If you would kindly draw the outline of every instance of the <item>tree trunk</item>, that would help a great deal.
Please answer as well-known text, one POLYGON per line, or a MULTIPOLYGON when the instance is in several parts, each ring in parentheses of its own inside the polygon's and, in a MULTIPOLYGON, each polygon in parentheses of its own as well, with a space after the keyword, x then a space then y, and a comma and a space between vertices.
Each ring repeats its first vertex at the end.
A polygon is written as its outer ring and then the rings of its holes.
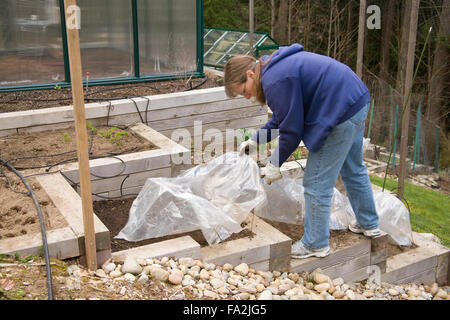
POLYGON ((408 46, 411 12, 411 5, 412 5, 411 1, 403 1, 403 15, 402 24, 401 41, 399 45, 398 64, 397 76, 396 85, 396 89, 399 95, 400 101, 403 97, 404 91, 405 78, 406 68, 406 63, 408 46))
POLYGON ((395 14, 395 4, 396 0, 387 0, 384 16, 381 45, 381 50, 380 57, 381 55, 380 70, 379 77, 384 80, 388 83, 390 83, 389 71, 390 57, 390 47, 393 31, 393 25, 395 14))
POLYGON ((275 29, 276 11, 275 0, 271 0, 271 33, 270 33, 272 38, 276 37, 275 36, 274 31, 275 33, 275 29))
POLYGON ((365 35, 366 21, 365 17, 366 11, 366 0, 360 0, 360 7, 358 37, 357 63, 356 70, 357 75, 361 78, 362 78, 363 68, 363 64, 364 42, 365 35))
POLYGON ((440 22, 439 29, 437 33, 437 44, 434 56, 432 71, 432 75, 430 80, 429 99, 428 98, 429 104, 426 115, 428 120, 432 121, 436 125, 441 125, 443 130, 445 127, 445 116, 442 112, 448 112, 448 91, 449 88, 445 88, 446 84, 448 85, 450 76, 449 67, 449 51, 448 42, 446 47, 445 38, 450 36, 450 0, 444 0, 440 17, 440 22))
POLYGON ((280 0, 280 5, 279 7, 277 20, 275 26, 275 39, 278 43, 282 44, 286 44, 287 42, 287 26, 289 9, 288 0, 280 0))

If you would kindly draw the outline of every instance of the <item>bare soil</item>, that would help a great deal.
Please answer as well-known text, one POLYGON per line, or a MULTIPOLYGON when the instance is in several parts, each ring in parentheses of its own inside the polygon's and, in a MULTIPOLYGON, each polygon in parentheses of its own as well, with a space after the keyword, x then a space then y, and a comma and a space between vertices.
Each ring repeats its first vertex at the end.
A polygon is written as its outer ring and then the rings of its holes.
MULTIPOLYGON (((193 90, 217 87, 222 85, 222 79, 215 75, 208 73, 206 78, 178 79, 174 80, 146 82, 141 83, 116 85, 94 86, 89 86, 84 90, 85 98, 85 103, 109 100, 114 100, 126 97, 137 97, 179 92, 193 89, 193 90)), ((0 113, 5 112, 12 112, 72 105, 72 92, 71 88, 64 88, 60 89, 40 90, 34 90, 0 93, 0 113)))
MULTIPOLYGON (((113 239, 125 226, 128 220, 130 209, 135 197, 118 200, 106 200, 94 201, 93 206, 94 212, 107 228, 110 231, 111 245, 112 252, 120 251, 166 240, 177 238, 183 236, 191 236, 195 241, 199 243, 201 247, 208 246, 207 242, 200 230, 161 237, 148 239, 142 241, 132 242, 121 239, 113 239)), ((246 228, 239 233, 232 234, 229 238, 225 239, 224 242, 246 237, 251 237, 255 234, 246 228)), ((240 225, 245 228, 245 223, 240 225)))
MULTIPOLYGON (((23 193, 28 193, 28 190, 18 176, 11 172, 3 170, 0 166, 0 240, 4 239, 33 234, 41 232, 39 216, 37 210, 31 197, 23 193)), ((40 185, 34 178, 27 180, 37 198, 44 220, 45 230, 51 230, 61 228, 68 226, 67 222, 54 205, 40 185)))
MULTIPOLYGON (((0 138, 0 157, 19 170, 49 167, 60 163, 77 162, 77 152, 75 128, 63 129, 30 133, 26 133, 16 134, 0 138)), ((90 158, 102 157, 126 153, 137 152, 147 150, 157 149, 157 146, 135 135, 125 128, 100 126, 95 128, 95 132, 89 129, 89 146, 90 158), (114 135, 119 138, 114 141, 114 135), (111 137, 105 136, 112 133, 111 137)))

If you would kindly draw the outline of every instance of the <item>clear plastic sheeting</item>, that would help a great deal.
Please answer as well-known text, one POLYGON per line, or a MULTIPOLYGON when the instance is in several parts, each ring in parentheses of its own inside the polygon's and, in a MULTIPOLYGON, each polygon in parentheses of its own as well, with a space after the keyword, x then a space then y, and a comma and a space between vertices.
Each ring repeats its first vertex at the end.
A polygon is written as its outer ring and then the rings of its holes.
POLYGON ((413 241, 412 229, 411 229, 409 212, 401 200, 400 200, 394 195, 387 192, 374 192, 374 198, 378 215, 379 215, 379 228, 390 235, 395 242, 399 245, 406 246, 411 246, 413 241))
POLYGON ((235 152, 231 152, 217 158, 205 164, 197 166, 186 171, 177 177, 171 178, 149 178, 134 201, 130 210, 128 222, 115 238, 136 241, 197 230, 201 230, 209 245, 216 244, 228 238, 231 234, 242 231, 241 224, 252 210, 266 202, 266 195, 261 181, 258 164, 249 157, 241 157, 235 152))
MULTIPOLYGON (((270 220, 292 224, 304 225, 305 205, 303 179, 295 179, 283 177, 283 179, 273 183, 270 186, 264 183, 264 187, 267 197, 267 204, 260 207, 255 210, 255 214, 260 217, 270 220)), ((391 236, 391 237, 398 245, 409 246, 412 244, 412 233, 409 216, 409 212, 403 203, 392 194, 385 192, 378 192, 374 191, 374 198, 375 204, 379 218, 379 228, 391 236)), ((331 230, 338 230, 347 229, 349 224, 355 219, 355 215, 351 206, 349 199, 335 188, 334 189, 329 226, 331 230)))
MULTIPOLYGON (((304 225, 305 208, 305 204, 303 183, 303 179, 282 177, 284 178, 269 185, 264 182, 264 187, 267 197, 267 204, 255 209, 255 214, 259 217, 274 221, 300 225, 304 225)), ((350 204, 347 198, 335 188, 332 199, 332 203, 330 221, 330 229, 337 230, 346 229, 348 225, 354 217, 350 204)))

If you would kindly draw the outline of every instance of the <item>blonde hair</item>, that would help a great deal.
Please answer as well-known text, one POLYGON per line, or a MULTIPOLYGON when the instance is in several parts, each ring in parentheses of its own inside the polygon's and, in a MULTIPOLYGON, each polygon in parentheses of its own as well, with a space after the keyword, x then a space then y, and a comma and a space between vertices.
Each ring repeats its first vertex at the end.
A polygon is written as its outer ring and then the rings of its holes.
POLYGON ((224 83, 226 95, 229 97, 233 97, 237 96, 232 89, 236 86, 246 82, 247 78, 246 71, 251 70, 255 73, 254 82, 253 81, 256 91, 256 95, 255 99, 262 105, 266 105, 266 100, 261 84, 261 71, 263 66, 268 63, 269 59, 263 63, 262 63, 255 58, 251 56, 243 55, 238 55, 228 60, 224 68, 224 83))

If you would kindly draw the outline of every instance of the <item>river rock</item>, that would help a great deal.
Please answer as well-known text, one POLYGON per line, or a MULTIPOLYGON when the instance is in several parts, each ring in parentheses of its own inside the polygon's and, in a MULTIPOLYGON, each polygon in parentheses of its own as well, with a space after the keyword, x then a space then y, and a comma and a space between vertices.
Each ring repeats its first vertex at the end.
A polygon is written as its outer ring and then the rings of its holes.
POLYGON ((205 280, 209 280, 210 276, 210 274, 206 269, 202 269, 200 272, 199 277, 200 275, 200 279, 205 280))
POLYGON ((246 263, 242 263, 240 264, 233 269, 240 274, 240 275, 245 276, 248 274, 249 270, 249 268, 247 264, 246 263))
POLYGON ((168 280, 169 276, 169 272, 161 268, 153 268, 151 272, 151 276, 155 279, 163 282, 168 280))
POLYGON ((196 263, 194 259, 190 257, 182 257, 184 258, 179 258, 178 261, 179 264, 188 267, 192 267, 196 265, 196 263))
POLYGON ((148 282, 149 278, 147 274, 143 273, 138 279, 137 282, 141 284, 144 284, 148 282))
POLYGON ((329 277, 326 275, 318 272, 314 274, 313 280, 318 284, 320 284, 325 283, 329 281, 329 277))
POLYGON ((102 278, 107 277, 106 273, 103 269, 99 269, 95 271, 95 275, 98 277, 102 278))
POLYGON ((271 291, 269 290, 265 290, 258 296, 258 300, 271 300, 273 299, 273 295, 271 291))
POLYGON ((448 294, 442 289, 439 289, 435 296, 436 297, 438 297, 442 299, 447 299, 448 294))
POLYGON ((344 283, 344 279, 342 278, 337 278, 332 281, 332 282, 334 286, 342 286, 344 283))
POLYGON ((170 272, 168 279, 170 283, 175 284, 173 285, 178 285, 182 283, 183 277, 183 273, 181 270, 177 269, 172 269, 170 272))
POLYGON ((121 270, 123 274, 129 273, 135 275, 136 275, 142 272, 142 268, 133 257, 126 257, 123 265, 121 270))
POLYGON ((356 299, 356 295, 355 294, 352 290, 348 289, 345 293, 345 294, 350 300, 354 300, 356 299))
POLYGON ((203 293, 203 294, 205 297, 209 297, 215 299, 220 299, 219 295, 218 294, 214 292, 209 290, 205 290, 203 293))
POLYGON ((420 295, 420 291, 415 289, 409 289, 407 293, 409 297, 416 297, 420 295))
POLYGON ((114 263, 110 262, 111 263, 106 264, 103 269, 105 272, 105 273, 109 274, 111 272, 115 270, 116 266, 114 263))
POLYGON ((230 272, 232 269, 233 271, 233 265, 229 264, 230 263, 225 263, 222 268, 223 271, 230 272))
POLYGON ((129 273, 125 273, 124 276, 124 278, 126 281, 133 282, 137 279, 136 278, 133 274, 129 273))
POLYGON ((439 289, 439 287, 437 283, 433 283, 431 287, 430 288, 430 293, 434 296, 435 296, 439 289))
POLYGON ((122 276, 122 272, 118 270, 114 270, 110 272, 109 275, 112 278, 117 278, 121 276, 122 276))
POLYGON ((399 292, 397 290, 393 289, 389 289, 388 292, 391 296, 395 296, 399 295, 399 292))
POLYGON ((298 294, 300 295, 295 295, 290 298, 290 300, 311 300, 311 295, 307 294, 298 294))
POLYGON ((324 282, 324 283, 319 284, 314 287, 314 291, 315 290, 320 293, 325 292, 329 289, 330 289, 330 284, 328 282, 324 282))
POLYGON ((211 286, 215 289, 217 289, 223 286, 224 286, 224 281, 221 280, 217 278, 212 278, 210 281, 211 286))

